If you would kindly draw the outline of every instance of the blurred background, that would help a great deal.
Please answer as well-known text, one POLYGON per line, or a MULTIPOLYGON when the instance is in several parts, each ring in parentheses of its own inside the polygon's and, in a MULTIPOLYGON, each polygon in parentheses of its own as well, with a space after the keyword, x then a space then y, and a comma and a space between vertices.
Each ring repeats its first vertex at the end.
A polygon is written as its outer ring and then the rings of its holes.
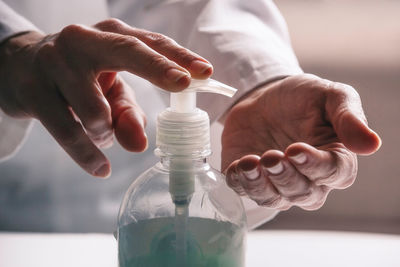
POLYGON ((265 229, 325 229, 393 233, 400 234, 400 162, 399 158, 400 144, 399 138, 400 124, 400 1, 390 0, 358 0, 336 1, 300 0, 281 0, 275 1, 287 21, 293 45, 303 70, 331 80, 338 81, 352 85, 360 94, 369 123, 380 135, 383 141, 382 147, 376 154, 366 157, 360 156, 358 177, 354 185, 345 190, 332 191, 324 205, 319 211, 307 212, 295 207, 280 214, 272 221, 261 227, 265 229))
MULTIPOLYGON (((309 212, 296 208, 281 213, 272 221, 262 226, 261 229, 313 229, 361 231, 400 234, 400 162, 398 154, 400 150, 399 134, 400 130, 400 87, 400 0, 349 0, 343 1, 301 0, 280 0, 275 1, 287 21, 294 49, 305 72, 313 73, 325 78, 350 84, 357 89, 363 101, 363 105, 370 124, 382 137, 383 144, 378 153, 368 157, 359 157, 359 169, 358 178, 353 186, 345 190, 335 191, 330 194, 325 205, 318 211, 309 212)), ((30 18, 46 32, 54 32, 71 23, 83 23, 92 24, 107 16, 104 0, 69 1, 23 0, 13 1, 9 0, 8 4, 24 2, 27 11, 31 14, 30 18), (50 9, 55 11, 44 18, 41 9, 35 8, 45 1, 50 9), (80 8, 70 8, 74 5, 80 8)), ((110 212, 110 220, 116 218, 114 212, 110 212)), ((96 230, 90 224, 88 229, 96 230)), ((113 205, 109 210, 116 210, 113 205)), ((120 203, 114 203, 116 207, 120 203)), ((58 165, 62 166, 64 161, 58 165)))

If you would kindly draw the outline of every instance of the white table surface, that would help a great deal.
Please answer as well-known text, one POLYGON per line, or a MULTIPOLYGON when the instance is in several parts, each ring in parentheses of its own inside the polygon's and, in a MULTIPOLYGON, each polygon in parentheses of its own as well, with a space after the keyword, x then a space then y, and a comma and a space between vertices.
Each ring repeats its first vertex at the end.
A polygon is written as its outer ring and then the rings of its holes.
MULTIPOLYGON (((297 266, 318 267, 340 266, 363 267, 394 267, 400 266, 400 236, 396 235, 370 234, 346 232, 310 231, 274 231, 257 231, 248 233, 247 256, 247 267, 297 266)), ((26 233, 14 233, 0 232, 0 267, 29 267, 33 266, 48 267, 87 267, 91 266, 102 267, 117 267, 117 244, 113 236, 102 234, 48 234, 26 233)))

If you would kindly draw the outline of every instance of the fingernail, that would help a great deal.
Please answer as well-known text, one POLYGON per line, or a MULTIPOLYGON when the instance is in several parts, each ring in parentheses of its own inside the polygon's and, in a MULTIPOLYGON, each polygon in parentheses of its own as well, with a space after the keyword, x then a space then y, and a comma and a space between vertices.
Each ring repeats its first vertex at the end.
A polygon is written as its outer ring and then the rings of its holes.
POLYGON ((190 78, 188 74, 189 73, 184 72, 174 68, 170 68, 166 73, 166 76, 168 79, 173 81, 177 83, 182 79, 187 78, 185 79, 189 79, 190 78))
POLYGON ((205 74, 205 73, 210 71, 211 68, 212 70, 212 65, 210 65, 210 64, 200 60, 193 60, 190 65, 190 69, 198 73, 205 74))
POLYGON ((254 180, 256 179, 260 176, 260 172, 258 168, 254 168, 254 169, 246 171, 243 170, 243 174, 250 180, 254 180))
POLYGON ((267 171, 272 174, 276 175, 281 173, 284 169, 283 164, 279 161, 277 164, 271 167, 266 167, 267 171))
POLYGON ((102 165, 93 172, 95 176, 97 176, 107 178, 109 177, 111 173, 110 168, 108 164, 104 164, 102 165))
POLYGON ((289 156, 289 158, 297 164, 303 164, 305 163, 307 159, 306 155, 302 152, 298 154, 293 156, 289 156))

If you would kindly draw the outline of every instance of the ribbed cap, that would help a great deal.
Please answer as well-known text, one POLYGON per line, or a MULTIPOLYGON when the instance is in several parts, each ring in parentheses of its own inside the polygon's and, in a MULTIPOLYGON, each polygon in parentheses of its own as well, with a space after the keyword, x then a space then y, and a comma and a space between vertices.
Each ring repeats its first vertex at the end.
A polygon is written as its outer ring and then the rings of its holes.
POLYGON ((197 108, 192 112, 188 113, 182 113, 173 111, 170 107, 159 114, 157 119, 156 154, 160 156, 168 156, 172 155, 177 156, 197 156, 204 157, 211 154, 210 143, 210 124, 208 114, 204 111, 197 108))

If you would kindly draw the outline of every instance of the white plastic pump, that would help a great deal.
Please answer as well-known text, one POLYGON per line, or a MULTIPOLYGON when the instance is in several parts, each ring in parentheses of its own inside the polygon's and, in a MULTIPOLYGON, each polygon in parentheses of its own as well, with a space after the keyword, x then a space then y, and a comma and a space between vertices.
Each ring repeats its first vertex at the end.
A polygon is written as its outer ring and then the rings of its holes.
POLYGON ((190 86, 181 92, 177 93, 171 93, 170 100, 170 107, 159 114, 157 122, 157 135, 156 144, 158 148, 155 153, 159 155, 189 156, 193 155, 206 156, 210 155, 210 124, 208 114, 204 111, 196 107, 196 94, 199 92, 204 92, 221 94, 230 97, 234 95, 237 90, 234 88, 212 79, 202 80, 198 80, 192 79, 190 86))
POLYGON ((211 154, 210 141, 210 123, 208 115, 206 112, 196 107, 196 96, 197 92, 207 92, 220 94, 231 97, 236 93, 236 89, 217 81, 210 79, 205 80, 193 80, 188 88, 178 93, 171 93, 170 100, 170 107, 159 114, 157 122, 157 138, 156 142, 157 146, 156 153, 160 156, 168 156, 172 157, 170 164, 170 173, 169 190, 174 203, 178 205, 188 205, 194 190, 193 163, 192 159, 206 157, 211 154))

